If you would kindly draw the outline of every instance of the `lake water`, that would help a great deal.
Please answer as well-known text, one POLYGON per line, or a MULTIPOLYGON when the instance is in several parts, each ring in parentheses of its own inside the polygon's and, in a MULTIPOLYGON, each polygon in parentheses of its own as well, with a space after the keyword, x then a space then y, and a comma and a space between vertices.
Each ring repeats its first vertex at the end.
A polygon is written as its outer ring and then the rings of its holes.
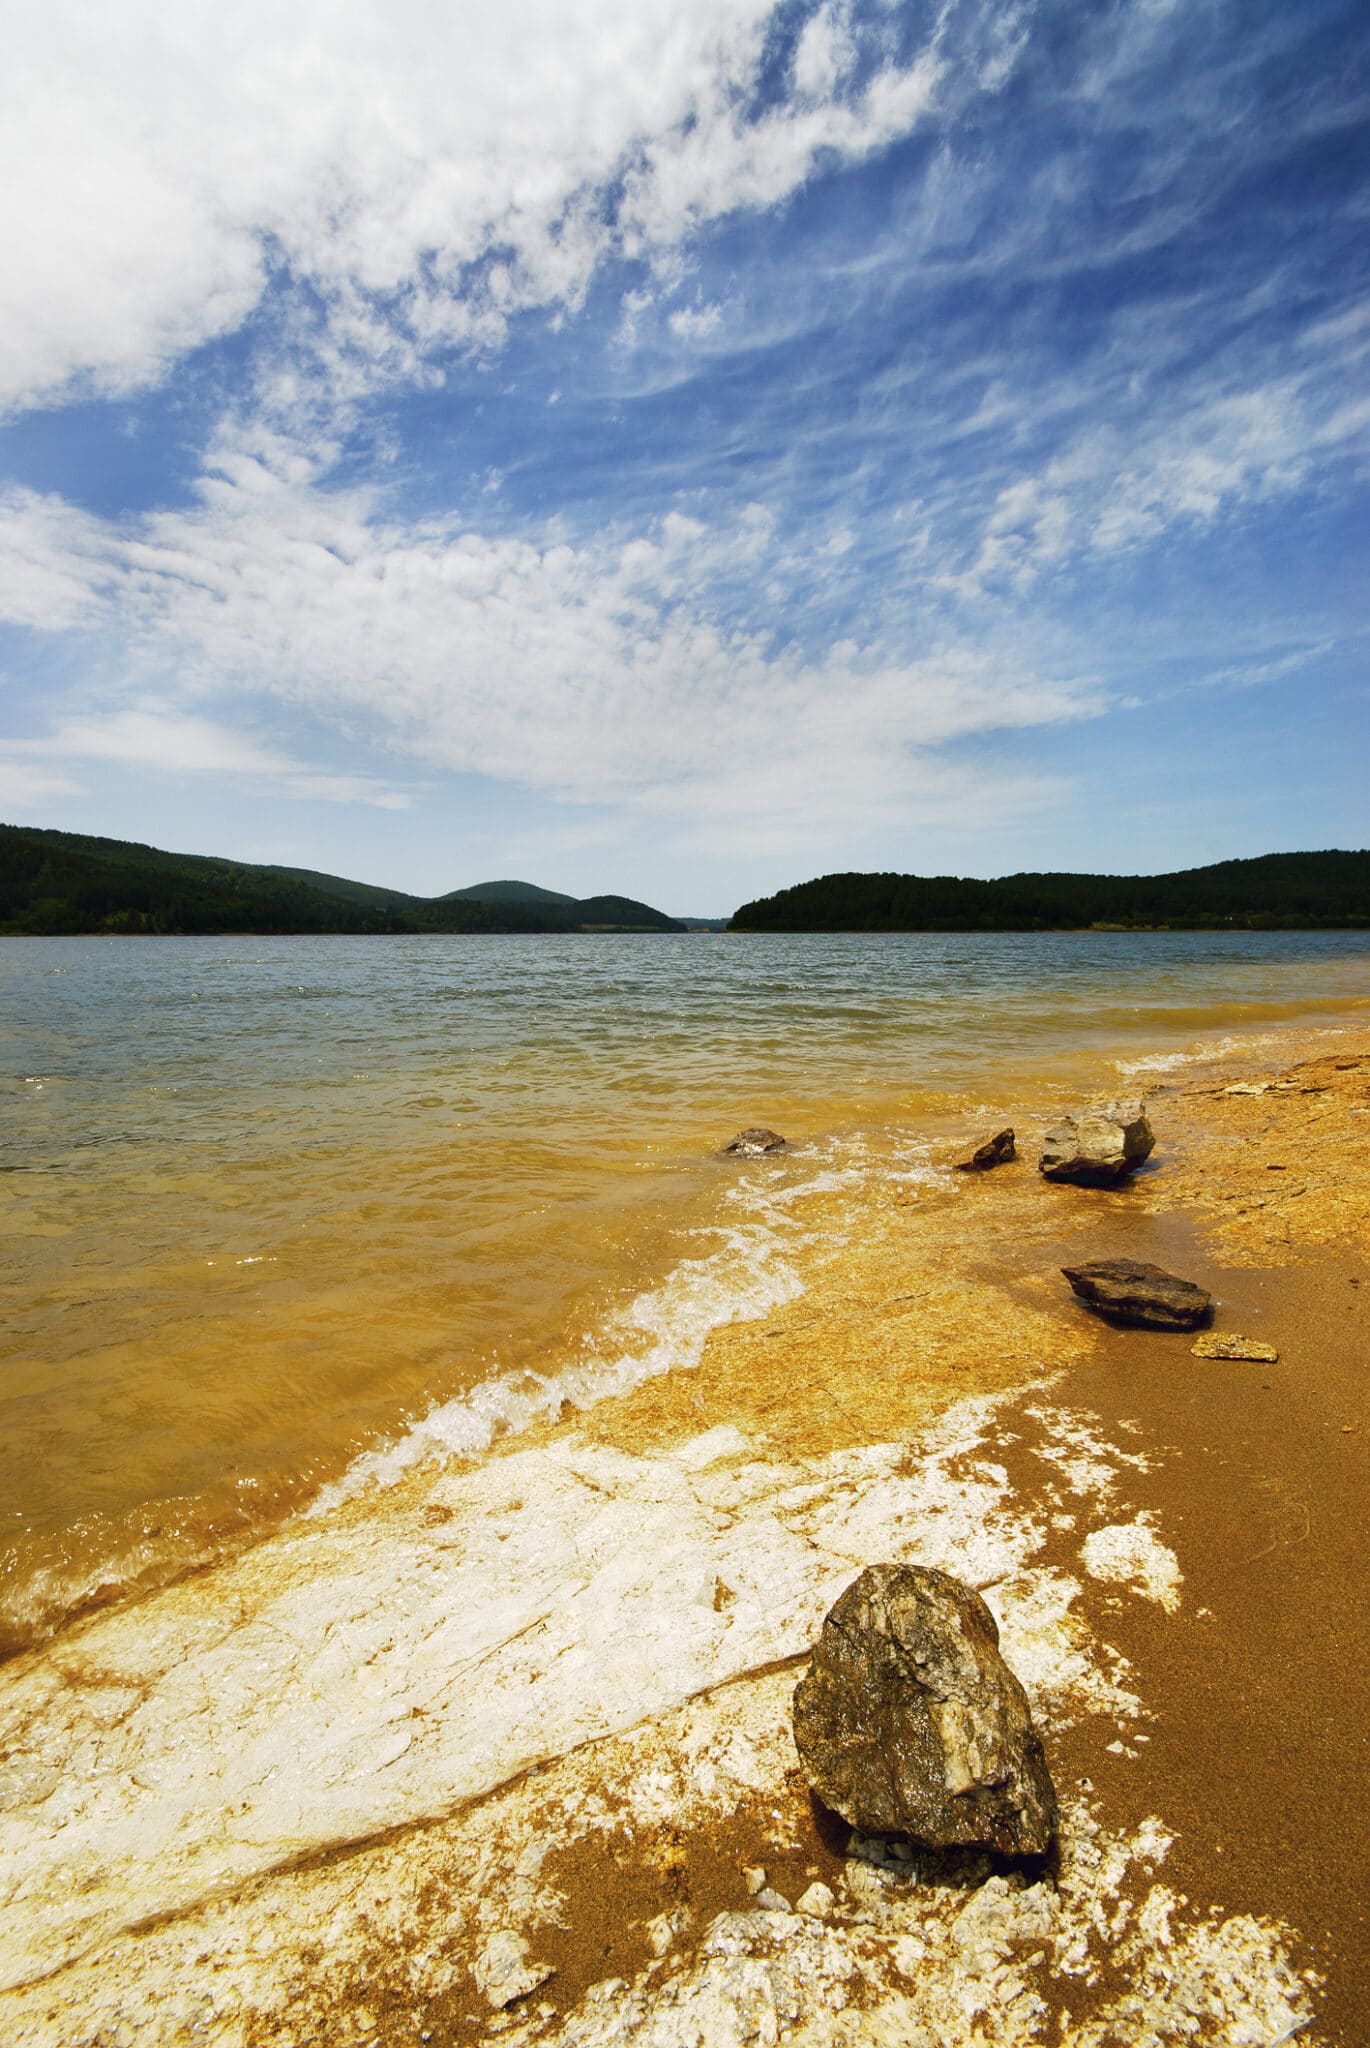
POLYGON ((464 938, 460 937, 0 941, 0 1188, 5 1224, 0 1437, 0 1654, 82 1610, 193 1567, 339 1489, 364 1490, 424 1456, 476 1455, 503 1431, 696 1362, 712 1327, 769 1310, 804 1287, 804 1195, 886 1173, 916 1188, 935 1140, 1024 1102, 1063 1107, 1080 1088, 1154 1078, 1190 1047, 1289 1025, 1347 1022, 1370 1000, 1370 934, 1081 934, 464 938), (761 1122, 795 1141, 782 1158, 740 1166, 716 1155, 738 1126, 761 1122))

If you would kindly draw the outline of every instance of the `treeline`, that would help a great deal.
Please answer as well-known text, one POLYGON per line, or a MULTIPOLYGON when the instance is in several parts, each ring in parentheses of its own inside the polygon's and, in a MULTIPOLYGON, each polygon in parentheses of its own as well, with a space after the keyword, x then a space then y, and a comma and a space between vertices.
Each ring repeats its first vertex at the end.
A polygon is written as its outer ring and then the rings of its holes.
POLYGON ((828 875, 742 906, 730 926, 737 931, 1041 931, 1089 928, 1154 929, 1336 929, 1370 927, 1370 851, 1327 851, 1269 855, 1152 877, 1028 872, 989 881, 948 877, 850 873, 828 875))
POLYGON ((235 932, 259 934, 363 933, 550 933, 585 929, 682 929, 661 913, 622 897, 598 897, 561 905, 490 904, 467 898, 426 899, 321 875, 306 882, 287 871, 204 856, 173 854, 138 843, 0 824, 0 935, 17 936, 104 934, 194 935, 235 932))

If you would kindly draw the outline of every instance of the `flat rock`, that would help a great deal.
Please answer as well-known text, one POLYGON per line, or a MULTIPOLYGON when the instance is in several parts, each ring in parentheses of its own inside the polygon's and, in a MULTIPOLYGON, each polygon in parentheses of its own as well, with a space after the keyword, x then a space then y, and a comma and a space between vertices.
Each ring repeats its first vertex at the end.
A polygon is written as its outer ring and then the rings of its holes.
POLYGON ((1015 1134, 1012 1128, 1005 1128, 979 1146, 969 1159, 958 1163, 955 1170, 966 1172, 985 1171, 1016 1158, 1015 1134))
POLYGON ((762 1127, 749 1127, 739 1132, 723 1149, 723 1155, 758 1156, 786 1148, 786 1139, 775 1131, 762 1127))
POLYGON ((1140 1101, 1114 1101, 1090 1106, 1078 1113, 1064 1116, 1045 1134, 1038 1170, 1049 1180, 1088 1185, 1113 1185, 1138 1168, 1154 1149, 1155 1138, 1140 1101))
POLYGON ((1157 1266, 1128 1259, 1098 1260, 1073 1268, 1061 1269, 1076 1295, 1108 1320, 1124 1324, 1161 1329, 1196 1329, 1211 1313, 1211 1294, 1191 1282, 1172 1275, 1157 1266))
POLYGON ((817 1797, 863 1834, 903 1834, 933 1848, 978 1848, 1014 1856, 1042 1855, 1057 1829, 1056 1796, 1022 1686, 999 1654, 997 1623, 979 1594, 947 1574, 928 1567, 880 1564, 867 1567, 839 1598, 824 1621, 812 1662, 794 1697, 793 1730, 801 1765, 817 1797))
POLYGON ((1276 1363, 1279 1359, 1279 1351, 1272 1345, 1234 1333, 1217 1333, 1209 1332, 1199 1337, 1191 1349, 1192 1355, 1205 1359, 1276 1363))

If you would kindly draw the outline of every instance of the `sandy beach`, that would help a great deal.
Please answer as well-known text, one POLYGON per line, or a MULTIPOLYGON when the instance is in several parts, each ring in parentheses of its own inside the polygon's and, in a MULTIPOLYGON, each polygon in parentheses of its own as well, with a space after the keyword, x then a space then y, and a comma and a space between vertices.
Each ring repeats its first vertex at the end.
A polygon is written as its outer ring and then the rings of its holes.
POLYGON ((817 1252, 797 1300, 711 1335, 700 1365, 508 1439, 483 1461, 416 1468, 380 1496, 343 1498, 224 1565, 78 1626, 0 1669, 5 1812, 0 1827, 0 2035, 17 2044, 529 2042, 798 2043, 1312 2043, 1357 2048, 1367 2031, 1364 1579, 1370 1209, 1370 1034, 1354 1027, 1230 1043, 1200 1059, 1136 1059, 1158 1144, 1146 1169, 1118 1192, 1048 1186, 1034 1169, 1047 1104, 1000 1101, 931 1135, 931 1169, 915 1189, 873 1175, 862 1207, 814 1182, 806 1201, 817 1252), (983 1590, 1042 1727, 1064 1814, 1058 1858, 1045 1871, 936 1866, 901 1846, 852 1839, 811 1803, 789 1739, 789 1699, 824 1611, 865 1562, 937 1563, 983 1590), (1212 1289, 1217 1326, 1276 1345, 1276 1365, 1198 1359, 1187 1336, 1120 1330, 1091 1317, 1059 1276, 1063 1262, 1113 1254, 1151 1259, 1212 1289), (978 1177, 944 1170, 1003 1120, 1018 1128, 1020 1161, 978 1177), (793 1910, 815 1879, 831 1889, 829 1911, 793 1910))

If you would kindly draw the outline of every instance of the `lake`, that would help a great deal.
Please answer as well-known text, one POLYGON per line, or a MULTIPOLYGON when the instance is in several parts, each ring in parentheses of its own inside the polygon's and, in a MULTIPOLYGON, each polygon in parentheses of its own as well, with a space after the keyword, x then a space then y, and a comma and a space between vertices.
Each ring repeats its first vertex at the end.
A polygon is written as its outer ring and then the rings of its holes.
POLYGON ((0 1190, 5 1204, 4 1351, 0 1377, 0 1652, 11 1651, 84 1609, 156 1584, 262 1534, 320 1497, 377 1486, 419 1458, 479 1455, 500 1434, 666 1371, 688 1371, 719 1323, 765 1313, 804 1288, 806 1196, 886 1176, 916 1193, 940 1139, 982 1136, 1014 1104, 1049 1114, 1088 1087, 1145 1088, 1192 1049, 1300 1023, 1336 1026, 1370 1001, 1370 934, 1073 933, 1054 935, 732 935, 0 941, 0 1190), (786 1133, 790 1152, 746 1165, 716 1156, 736 1128, 757 1122, 786 1133))

